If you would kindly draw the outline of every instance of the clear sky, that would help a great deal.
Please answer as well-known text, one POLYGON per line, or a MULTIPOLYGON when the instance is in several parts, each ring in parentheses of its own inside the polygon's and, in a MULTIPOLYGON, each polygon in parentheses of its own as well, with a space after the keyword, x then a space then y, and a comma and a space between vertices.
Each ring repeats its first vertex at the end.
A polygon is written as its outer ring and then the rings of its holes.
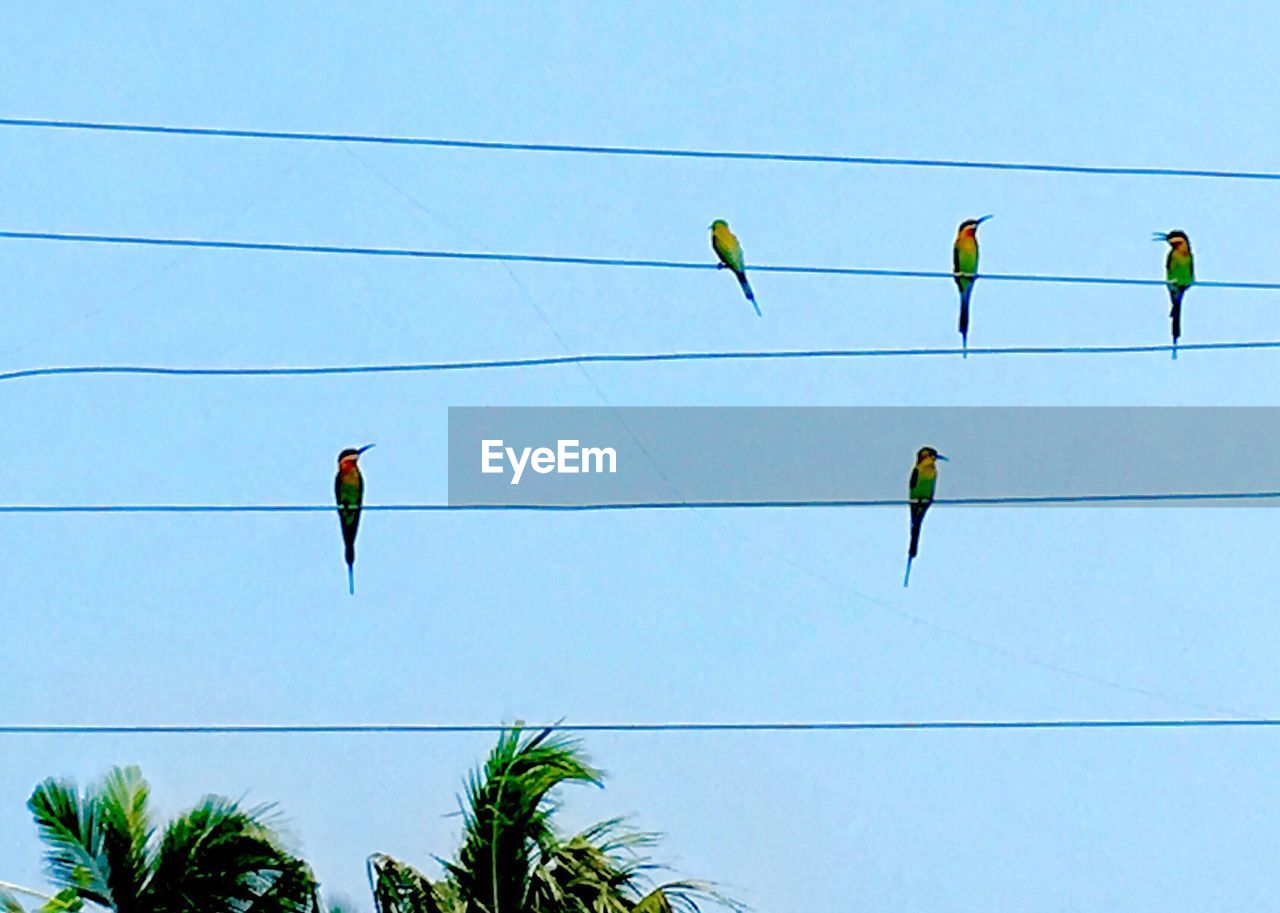
MULTIPOLYGON (((1272 510, 938 510, 931 513, 910 591, 900 588, 906 518, 891 510, 597 515, 367 515, 361 532, 357 598, 349 597, 332 515, 5 517, 0 720, 19 723, 1038 718, 1198 715, 1198 704, 1259 714, 1280 706, 1270 584, 1280 520, 1272 510), (1089 678, 1159 691, 1179 700, 1152 699, 1089 678)), ((1269 4, 608 4, 227 3, 7 4, 0 11, 0 112, 19 116, 483 139, 1275 170, 1275 13, 1269 4)), ((1159 277, 1163 252, 1149 234, 1181 226, 1192 234, 1201 278, 1277 280, 1278 184, 483 153, 0 129, 3 228, 678 259, 708 258, 706 225, 727 217, 754 261, 947 270, 956 223, 983 213, 986 270, 1159 277)), ((598 736, 586 743, 609 788, 566 795, 571 824, 625 812, 670 836, 662 851, 685 874, 716 879, 760 911, 1259 909, 1272 901, 1280 803, 1272 731, 598 736)), ((117 362, 186 365, 332 364, 601 352, 954 344, 955 292, 950 282, 757 275, 758 320, 725 274, 97 247, 0 241, 0 368, 117 362)), ((329 499, 337 450, 376 440, 365 466, 370 502, 443 500, 448 405, 600 405, 601 395, 577 368, 519 372, 272 380, 62 378, 0 384, 6 502, 315 502, 329 499)), ((211 791, 278 803, 326 887, 368 906, 362 860, 383 850, 424 866, 456 847, 455 796, 490 737, 0 738, 0 879, 42 884, 38 843, 23 801, 48 774, 94 779, 113 763, 140 763, 168 814, 211 791)), ((1138 356, 598 366, 589 375, 613 405, 1274 405, 1275 352, 1138 356)), ((1169 326, 1163 290, 978 284, 972 345, 1165 342, 1169 326)), ((1186 298, 1185 341, 1277 338, 1275 293, 1193 289, 1186 298)))

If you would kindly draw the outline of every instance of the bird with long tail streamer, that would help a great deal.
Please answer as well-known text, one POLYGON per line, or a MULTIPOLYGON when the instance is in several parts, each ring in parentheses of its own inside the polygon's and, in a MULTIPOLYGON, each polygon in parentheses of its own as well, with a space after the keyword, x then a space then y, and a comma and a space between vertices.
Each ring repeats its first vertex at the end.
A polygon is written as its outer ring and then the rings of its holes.
POLYGON ((357 449, 353 448, 344 449, 338 456, 338 468, 335 480, 335 494, 345 549, 345 560, 348 568, 349 592, 354 596, 354 578, 355 544, 361 513, 364 489, 364 481, 358 465, 359 457, 375 445, 371 444, 357 449))
POLYGON ((717 219, 710 226, 712 247, 720 261, 720 268, 727 268, 734 273, 747 299, 752 305, 758 316, 762 315, 746 275, 742 247, 725 220, 717 219))
POLYGON ((1172 358, 1176 360, 1178 340, 1181 334, 1181 317, 1182 301, 1186 291, 1194 282, 1194 260, 1188 236, 1181 229, 1168 232, 1157 232, 1153 234, 1153 241, 1167 242, 1169 248, 1165 263, 1166 277, 1171 303, 1170 313, 1172 342, 1172 358))
POLYGON ((919 450, 909 480, 910 538, 907 562, 903 584, 906 588, 909 584, 912 562, 918 553, 919 540, 924 517, 933 500, 937 482, 937 461, 946 461, 948 458, 938 453, 935 448, 926 446, 919 450))
POLYGON ((976 229, 984 222, 992 218, 991 214, 980 218, 966 220, 959 225, 953 247, 953 270, 954 278, 960 294, 960 311, 958 327, 962 340, 963 357, 967 357, 967 336, 969 325, 970 299, 979 263, 979 248, 976 229))

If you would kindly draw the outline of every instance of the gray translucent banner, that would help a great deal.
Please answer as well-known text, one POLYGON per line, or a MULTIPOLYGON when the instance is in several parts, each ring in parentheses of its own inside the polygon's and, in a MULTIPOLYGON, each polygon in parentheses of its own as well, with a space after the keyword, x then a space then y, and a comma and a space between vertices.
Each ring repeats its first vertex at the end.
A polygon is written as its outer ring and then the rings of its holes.
POLYGON ((575 506, 709 502, 904 501, 916 450, 929 444, 951 459, 939 465, 938 501, 1055 499, 1051 503, 1133 503, 1109 498, 1218 495, 1219 499, 1139 501, 1150 504, 1271 506, 1277 498, 1244 498, 1237 495, 1280 492, 1280 409, 1252 407, 993 407, 545 408, 450 407, 449 411, 449 503, 455 505, 532 505, 575 506))

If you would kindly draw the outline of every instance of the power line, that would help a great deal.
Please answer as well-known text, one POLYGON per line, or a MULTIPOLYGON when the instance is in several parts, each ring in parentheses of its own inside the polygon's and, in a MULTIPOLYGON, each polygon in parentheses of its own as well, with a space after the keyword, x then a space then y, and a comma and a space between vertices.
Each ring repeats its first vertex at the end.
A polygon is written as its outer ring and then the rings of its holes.
POLYGON ((525 152, 761 162, 956 169, 1094 175, 1174 177, 1275 181, 1280 179, 1278 172, 1197 168, 1117 166, 1007 162, 953 159, 705 150, 672 148, 466 140, 366 134, 305 132, 131 124, 50 119, 0 118, 0 126, 141 134, 427 147, 450 149, 525 152))
MULTIPOLYGON (((578 364, 618 364, 766 360, 884 358, 891 357, 994 356, 1092 354, 1102 355, 1168 353, 1175 348, 1167 344, 1131 345, 975 347, 964 349, 954 347, 873 349, 765 350, 744 351, 611 354, 592 354, 446 362, 398 363, 376 365, 245 367, 241 368, 140 366, 116 365, 43 367, 0 372, 0 382, 43 377, 94 375, 185 377, 271 377, 444 372, 548 367, 578 364)), ((1265 350, 1280 348, 1280 341, 1241 341, 1178 344, 1177 352, 1208 351, 1265 350)))
POLYGON ((342 724, 251 724, 167 725, 61 724, 0 725, 0 735, 151 735, 440 734, 501 733, 517 730, 552 730, 569 733, 641 733, 664 732, 706 733, 743 732, 855 732, 880 731, 1116 729, 1257 728, 1280 727, 1280 718, 1234 718, 988 720, 886 721, 670 722, 648 722, 513 724, 362 723, 342 724))
MULTIPOLYGON (((700 500, 571 504, 530 503, 458 504, 422 503, 372 504, 363 506, 363 511, 396 513, 498 512, 503 511, 568 513, 653 510, 776 509, 900 507, 911 503, 905 499, 765 500, 700 500)), ((1140 504, 1158 502, 1228 502, 1268 501, 1280 499, 1280 490, 1245 492, 1133 493, 1087 495, 1005 496, 948 498, 935 498, 932 504, 962 507, 1059 505, 1078 504, 1140 504)), ((97 505, 0 505, 0 514, 40 514, 177 513, 199 514, 254 513, 299 513, 332 512, 337 507, 328 504, 101 504, 97 505)))
MULTIPOLYGON (((681 270, 719 270, 720 266, 712 262, 529 254, 498 252, 480 252, 292 243, 53 232, 0 230, 0 239, 135 246, 151 246, 264 252, 275 252, 445 260, 681 270)), ((954 273, 949 271, 791 265, 751 265, 748 272, 864 277, 954 280, 954 273)), ((1121 286, 1167 286, 1166 281, 1156 278, 1139 278, 1000 273, 977 273, 974 278, 990 281, 1121 286)), ((1280 290, 1280 282, 1196 280, 1198 287, 1246 290, 1280 290)))

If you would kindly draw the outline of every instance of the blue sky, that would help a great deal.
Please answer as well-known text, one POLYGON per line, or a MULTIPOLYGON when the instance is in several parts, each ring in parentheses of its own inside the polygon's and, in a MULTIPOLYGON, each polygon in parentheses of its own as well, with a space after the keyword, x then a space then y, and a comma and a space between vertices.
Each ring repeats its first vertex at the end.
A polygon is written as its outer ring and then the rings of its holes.
MULTIPOLYGON (((900 588, 906 517, 886 510, 564 516, 368 515, 361 531, 358 598, 347 597, 336 520, 330 516, 6 517, 0 719, 13 722, 262 722, 1119 717, 1274 711, 1276 622, 1264 573, 1278 558, 1271 510, 937 510, 931 514, 909 593, 900 588), (1179 700, 1151 699, 1086 677, 1148 688, 1179 700)), ((100 5, 50 2, 1 9, 0 110, 9 116, 514 140, 1274 170, 1274 15, 1267 4, 923 4, 704 5, 244 3, 100 5)), ((3 228, 678 259, 708 257, 706 225, 727 217, 755 262, 947 269, 955 224, 985 212, 983 267, 991 271, 1159 276, 1154 230, 1187 229, 1202 278, 1278 280, 1273 184, 527 155, 88 134, 2 129, 3 228)), ((610 775, 607 789, 566 795, 570 824, 624 812, 670 836, 663 852, 682 873, 719 880, 759 910, 1257 909, 1269 901, 1279 816, 1272 733, 1212 731, 596 736, 586 746, 610 775)), ((186 365, 351 363, 561 354, 565 349, 584 352, 954 344, 955 293, 950 283, 758 275, 759 320, 724 274, 93 247, 5 241, 0 247, 6 313, 0 367, 123 362, 186 365)), ((600 405, 602 396, 578 369, 510 373, 274 380, 48 379, 1 386, 7 502, 313 502, 328 499, 339 448, 377 440, 365 463, 370 501, 443 500, 448 405, 600 405)), ((363 858, 381 850, 424 865, 456 846, 455 794, 490 738, 429 737, 11 738, 0 740, 0 879, 41 884, 39 848, 23 801, 47 774, 93 779, 114 763, 141 763, 167 813, 211 791, 278 803, 326 887, 364 903, 363 858)), ((1273 352, 1150 356, 591 367, 590 376, 613 405, 1272 405, 1273 352)), ((987 283, 975 291, 972 345, 1164 342, 1168 307, 1160 288, 1085 288, 987 283)), ((1199 288, 1187 295, 1185 341, 1275 338, 1273 295, 1199 288)))

